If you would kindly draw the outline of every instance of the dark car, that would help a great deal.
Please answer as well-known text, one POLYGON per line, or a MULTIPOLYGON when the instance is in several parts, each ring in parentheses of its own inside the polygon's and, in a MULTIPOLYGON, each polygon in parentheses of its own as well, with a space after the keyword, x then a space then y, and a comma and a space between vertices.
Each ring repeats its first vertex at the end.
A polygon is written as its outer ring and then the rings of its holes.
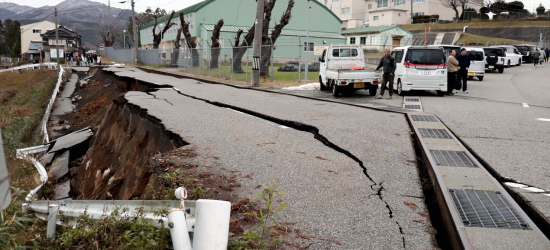
POLYGON ((537 47, 534 45, 525 44, 522 44, 518 45, 514 45, 522 55, 522 59, 524 62, 531 63, 532 61, 532 55, 536 50, 537 47))
POLYGON ((485 70, 498 70, 499 73, 503 73, 504 67, 505 55, 505 51, 503 48, 497 47, 487 47, 483 48, 486 58, 485 70))

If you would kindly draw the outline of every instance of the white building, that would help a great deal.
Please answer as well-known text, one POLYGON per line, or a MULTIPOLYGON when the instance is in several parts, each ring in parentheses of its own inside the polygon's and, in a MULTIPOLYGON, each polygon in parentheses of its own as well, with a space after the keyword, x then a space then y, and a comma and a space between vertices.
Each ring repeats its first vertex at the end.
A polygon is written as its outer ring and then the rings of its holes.
MULTIPOLYGON (((34 55, 35 51, 29 51, 29 46, 31 45, 31 41, 37 43, 42 43, 43 39, 40 35, 45 33, 49 30, 55 30, 55 24, 51 22, 47 21, 42 21, 40 22, 34 23, 26 25, 20 27, 21 29, 21 54, 29 53, 34 55)), ((31 49, 35 49, 34 47, 31 49)))
MULTIPOLYGON (((439 15, 439 20, 453 20, 455 13, 452 9, 442 5, 441 1, 435 0, 318 0, 337 15, 343 22, 343 29, 350 29, 369 26, 383 26, 405 24, 410 24, 412 19, 411 14, 412 7, 412 16, 439 15)), ((472 7, 479 11, 480 6, 474 5, 467 7, 472 7)))
POLYGON ((342 32, 342 35, 346 37, 346 44, 350 44, 361 45, 364 50, 374 50, 381 51, 385 48, 390 48, 409 45, 412 43, 413 33, 412 33, 397 25, 393 25, 391 26, 365 27, 352 29, 342 32))

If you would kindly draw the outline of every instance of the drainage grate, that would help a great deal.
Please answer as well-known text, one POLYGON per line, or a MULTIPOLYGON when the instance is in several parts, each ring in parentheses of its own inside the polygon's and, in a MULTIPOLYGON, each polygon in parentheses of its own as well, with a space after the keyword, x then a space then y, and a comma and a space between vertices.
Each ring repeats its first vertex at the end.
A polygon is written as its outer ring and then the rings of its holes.
POLYGON ((419 109, 417 110, 421 109, 421 106, 420 105, 405 105, 405 109, 419 109))
POLYGON ((428 138, 447 139, 451 139, 450 135, 443 129, 433 129, 419 128, 420 132, 423 138, 428 138))
POLYGON ((420 99, 418 98, 406 98, 405 101, 408 102, 420 102, 420 99))
POLYGON ((415 121, 432 122, 437 122, 437 121, 434 116, 422 115, 412 115, 412 119, 415 121))
POLYGON ((531 229, 527 223, 523 219, 500 192, 482 190, 460 189, 450 189, 449 191, 453 199, 455 206, 458 211, 465 226, 474 227, 485 227, 511 229, 531 229))
POLYGON ((457 151, 435 150, 430 150, 430 151, 432 155, 435 159, 437 163, 437 165, 444 166, 469 167, 477 167, 470 159, 466 154, 464 151, 457 151))

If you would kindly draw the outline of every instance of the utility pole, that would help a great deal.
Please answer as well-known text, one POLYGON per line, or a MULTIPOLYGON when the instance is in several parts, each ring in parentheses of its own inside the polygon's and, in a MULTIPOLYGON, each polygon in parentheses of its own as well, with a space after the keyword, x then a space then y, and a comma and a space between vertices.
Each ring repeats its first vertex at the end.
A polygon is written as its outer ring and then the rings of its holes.
POLYGON ((139 59, 138 50, 138 43, 139 45, 138 36, 138 32, 136 22, 134 7, 135 3, 134 0, 131 0, 132 12, 133 31, 134 39, 134 63, 137 64, 138 64, 139 59))
POLYGON ((413 24, 414 23, 413 18, 413 1, 415 0, 411 0, 411 24, 413 24))
MULTIPOLYGON (((308 76, 309 56, 308 52, 310 52, 309 49, 309 44, 310 46, 309 39, 309 23, 310 5, 310 0, 308 0, 307 20, 307 24, 306 39, 306 52, 305 57, 306 55, 305 70, 305 76, 304 80, 308 80, 308 76)), ((299 62, 298 66, 300 67, 301 62, 299 62)))
POLYGON ((108 27, 110 32, 110 28, 109 28, 111 24, 111 19, 110 4, 110 0, 108 0, 108 16, 109 14, 108 24, 109 26, 108 27))
POLYGON ((57 8, 55 8, 55 27, 56 45, 57 65, 58 73, 60 70, 60 61, 59 57, 60 57, 59 53, 58 38, 58 19, 57 8))
POLYGON ((260 70, 260 64, 261 48, 262 40, 261 42, 264 14, 264 0, 257 0, 257 10, 255 24, 255 30, 253 46, 253 57, 252 80, 252 86, 259 86, 260 70))

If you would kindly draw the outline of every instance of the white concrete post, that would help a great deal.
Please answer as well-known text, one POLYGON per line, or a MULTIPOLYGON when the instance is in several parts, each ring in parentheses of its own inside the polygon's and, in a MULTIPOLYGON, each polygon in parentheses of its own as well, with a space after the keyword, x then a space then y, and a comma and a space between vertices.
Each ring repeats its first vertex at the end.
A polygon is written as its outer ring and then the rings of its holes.
POLYGON ((230 217, 231 203, 226 201, 210 200, 203 200, 201 199, 196 202, 196 219, 194 235, 194 246, 193 250, 227 250, 229 226, 230 217))
POLYGON ((187 227, 185 213, 183 209, 171 209, 168 214, 168 225, 170 232, 173 244, 174 250, 192 250, 192 247, 187 227))
POLYGON ((29 204, 27 203, 23 203, 22 206, 22 211, 24 215, 25 213, 25 215, 29 213, 29 204))
POLYGON ((58 205, 49 205, 48 210, 47 230, 47 237, 48 239, 52 239, 55 238, 55 234, 56 228, 57 219, 59 207, 58 205))

